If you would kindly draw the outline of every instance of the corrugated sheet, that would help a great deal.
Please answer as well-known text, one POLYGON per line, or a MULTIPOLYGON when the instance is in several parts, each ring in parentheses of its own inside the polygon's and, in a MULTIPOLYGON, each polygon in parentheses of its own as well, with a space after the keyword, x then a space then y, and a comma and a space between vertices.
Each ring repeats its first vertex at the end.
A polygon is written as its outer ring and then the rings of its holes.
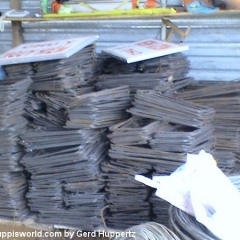
MULTIPOLYGON (((200 80, 232 80, 240 77, 240 66, 239 62, 240 52, 240 37, 239 33, 240 17, 227 17, 223 19, 215 18, 211 18, 206 15, 204 19, 195 17, 188 19, 176 19, 172 21, 181 28, 185 30, 188 25, 192 27, 191 31, 184 43, 190 46, 190 50, 184 53, 189 57, 192 68, 190 75, 200 80)), ((60 21, 29 23, 23 23, 24 33, 24 41, 27 42, 51 40, 75 37, 96 34, 101 37, 97 42, 97 51, 99 52, 104 48, 116 45, 122 43, 130 42, 148 38, 160 38, 161 30, 161 20, 156 18, 149 19, 137 19, 99 20, 65 21, 67 22, 60 21)), ((0 43, 2 47, 0 51, 3 52, 11 47, 11 31, 10 24, 8 24, 4 33, 0 33, 0 43)), ((22 1, 22 6, 37 10, 38 1, 22 1)), ((179 36, 174 34, 172 41, 177 42, 181 40, 179 36)), ((7 1, 3 1, 3 6, 7 6, 7 1)))

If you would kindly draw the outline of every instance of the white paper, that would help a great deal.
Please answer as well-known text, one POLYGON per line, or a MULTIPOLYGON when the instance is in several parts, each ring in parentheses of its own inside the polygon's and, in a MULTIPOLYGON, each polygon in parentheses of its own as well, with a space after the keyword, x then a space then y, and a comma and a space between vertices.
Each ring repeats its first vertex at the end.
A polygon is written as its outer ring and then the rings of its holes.
POLYGON ((12 49, 5 53, 0 56, 0 65, 7 65, 23 63, 32 62, 51 60, 58 59, 67 58, 74 54, 95 41, 99 38, 96 34, 95 36, 90 36, 71 39, 59 40, 40 42, 22 44, 17 47, 12 49))
POLYGON ((105 49, 102 51, 104 52, 129 63, 137 62, 140 61, 148 59, 154 58, 171 54, 188 50, 190 48, 189 47, 185 45, 172 43, 155 39, 148 39, 136 42, 135 42, 128 44, 123 44, 118 46, 105 49))

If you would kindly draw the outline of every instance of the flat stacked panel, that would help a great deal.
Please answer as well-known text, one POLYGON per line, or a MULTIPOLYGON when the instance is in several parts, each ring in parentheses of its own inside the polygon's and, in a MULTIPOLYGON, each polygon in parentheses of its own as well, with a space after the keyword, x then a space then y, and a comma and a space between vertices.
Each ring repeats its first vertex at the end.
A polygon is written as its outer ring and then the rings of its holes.
POLYGON ((134 180, 134 176, 137 174, 150 174, 152 169, 150 159, 145 158, 144 153, 137 152, 137 150, 144 151, 147 141, 151 135, 157 128, 161 126, 161 122, 142 121, 136 122, 132 117, 130 119, 114 126, 110 127, 111 135, 110 133, 109 138, 112 143, 109 153, 110 158, 108 162, 104 162, 101 167, 107 179, 107 185, 106 190, 108 194, 107 198, 110 214, 107 219, 108 226, 114 228, 126 229, 128 227, 145 222, 150 220, 150 203, 147 201, 150 194, 150 189, 147 187, 134 180))
MULTIPOLYGON (((32 63, 33 77, 32 91, 26 103, 26 117, 29 121, 28 131, 21 135, 21 143, 27 152, 21 161, 31 175, 27 197, 31 210, 38 213, 37 221, 46 224, 52 224, 86 230, 94 230, 102 226, 101 210, 105 205, 105 183, 101 173, 100 164, 106 160, 109 146, 105 134, 105 127, 109 127, 111 123, 120 121, 128 116, 125 108, 129 108, 130 100, 128 87, 110 90, 106 93, 101 91, 91 94, 94 88, 91 84, 96 80, 96 75, 99 70, 99 62, 95 55, 93 46, 89 46, 70 57, 65 59, 32 63), (106 111, 111 108, 110 103, 117 102, 118 110, 110 120, 103 120, 104 125, 98 125, 98 129, 94 129, 94 124, 74 124, 73 116, 77 119, 82 119, 86 116, 94 116, 95 107, 104 106, 106 111), (80 109, 85 106, 85 115, 83 116, 80 109), (81 99, 86 100, 81 103, 81 99)), ((103 121, 101 117, 94 117, 97 123, 103 121)))
POLYGON ((239 152, 240 142, 239 133, 240 101, 240 89, 239 91, 240 81, 234 81, 232 82, 227 82, 217 83, 213 82, 213 83, 195 85, 193 88, 178 93, 177 96, 188 101, 207 106, 212 107, 215 111, 214 120, 213 118, 214 133, 216 140, 216 149, 214 153, 214 157, 218 160, 218 166, 227 174, 231 173, 235 171, 239 171, 239 152))
POLYGON ((110 161, 101 165, 108 179, 107 187, 108 197, 108 203, 110 210, 110 217, 108 217, 108 225, 111 227, 117 227, 126 228, 134 224, 139 224, 143 222, 143 214, 147 221, 150 212, 144 211, 148 209, 144 204, 151 203, 155 212, 154 218, 162 222, 167 222, 167 208, 165 203, 161 206, 162 202, 156 201, 156 197, 151 197, 151 192, 145 190, 141 184, 134 182, 134 174, 141 174, 147 175, 158 174, 169 174, 185 162, 186 154, 188 151, 195 152, 202 148, 211 151, 214 145, 211 123, 214 113, 213 109, 202 107, 192 103, 171 97, 174 92, 181 90, 192 84, 194 81, 186 76, 189 69, 189 63, 185 57, 180 53, 129 64, 128 64, 112 58, 106 60, 103 74, 99 76, 96 86, 105 89, 127 85, 130 87, 130 91, 134 106, 126 111, 133 115, 133 118, 110 127, 110 133, 108 136, 111 142, 111 148, 109 151, 110 161), (173 138, 168 140, 169 133, 173 138), (159 206, 162 211, 156 211, 159 206))
POLYGON ((134 93, 138 90, 156 89, 162 92, 175 91, 183 88, 193 83, 193 79, 189 78, 186 76, 189 70, 190 64, 186 57, 180 53, 156 58, 135 63, 128 64, 116 59, 112 58, 107 58, 104 66, 103 73, 98 78, 96 85, 101 88, 111 88, 126 85, 130 86, 130 92, 134 93))

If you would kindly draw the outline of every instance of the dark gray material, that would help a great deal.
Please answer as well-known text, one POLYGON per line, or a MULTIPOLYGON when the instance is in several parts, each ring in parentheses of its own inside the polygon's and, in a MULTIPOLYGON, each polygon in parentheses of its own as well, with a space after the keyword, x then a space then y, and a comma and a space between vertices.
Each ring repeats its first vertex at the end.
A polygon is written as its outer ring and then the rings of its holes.
POLYGON ((155 91, 138 91, 136 95, 133 104, 135 106, 127 111, 132 114, 139 117, 148 118, 156 120, 160 120, 176 124, 187 126, 196 127, 200 128, 207 124, 209 124, 212 120, 214 115, 214 111, 211 107, 202 106, 186 101, 182 100, 179 98, 174 98, 165 96, 160 94, 155 91))
POLYGON ((179 209, 173 206, 171 206, 169 210, 170 222, 170 229, 182 239, 185 240, 193 240, 191 239, 200 240, 204 239, 209 240, 220 240, 220 239, 213 235, 205 226, 198 222, 195 218, 191 216, 179 209))

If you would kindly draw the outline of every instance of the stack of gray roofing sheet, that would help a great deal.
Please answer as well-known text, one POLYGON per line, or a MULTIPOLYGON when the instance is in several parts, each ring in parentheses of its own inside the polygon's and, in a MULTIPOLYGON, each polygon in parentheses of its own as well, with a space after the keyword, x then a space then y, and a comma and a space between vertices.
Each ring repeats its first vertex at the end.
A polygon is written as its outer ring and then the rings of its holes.
POLYGON ((239 153, 240 145, 239 130, 240 96, 240 81, 235 81, 231 82, 214 83, 216 82, 205 84, 199 84, 188 90, 183 91, 178 93, 177 96, 188 101, 191 101, 195 103, 208 106, 214 108, 215 112, 214 118, 212 122, 214 126, 214 134, 216 138, 216 150, 214 154, 215 157, 218 161, 218 165, 221 169, 227 173, 230 173, 236 170, 238 171, 237 165, 239 161, 239 153))
MULTIPOLYGON (((140 224, 143 220, 143 215, 147 221, 149 214, 145 205, 151 193, 147 192, 141 184, 132 182, 134 174, 151 174, 154 172, 158 174, 166 174, 170 173, 185 162, 187 152, 197 152, 203 148, 207 150, 211 151, 214 145, 211 123, 214 113, 213 109, 203 107, 184 101, 167 97, 193 83, 193 79, 186 77, 189 67, 189 63, 185 56, 179 53, 134 63, 128 64, 116 59, 110 58, 106 60, 103 74, 99 76, 96 86, 105 89, 127 85, 130 87, 130 91, 134 106, 127 111, 134 117, 110 127, 110 133, 108 136, 112 144, 109 151, 110 161, 102 163, 102 168, 106 175, 107 179, 108 204, 110 209, 110 217, 108 217, 108 225, 112 227, 120 227, 125 228, 133 224, 140 224), (134 206, 132 212, 130 206, 134 206), (170 133, 170 140, 168 137, 170 133)), ((152 205, 153 203, 155 211, 158 203, 153 196, 152 205)), ((162 221, 158 211, 153 215, 162 221)), ((163 207, 163 214, 166 218, 166 207, 163 207)))
POLYGON ((69 104, 67 111, 68 120, 66 124, 66 128, 105 128, 122 121, 127 117, 126 109, 131 106, 131 102, 128 85, 121 87, 109 89, 83 95, 77 97, 71 102, 69 104))

